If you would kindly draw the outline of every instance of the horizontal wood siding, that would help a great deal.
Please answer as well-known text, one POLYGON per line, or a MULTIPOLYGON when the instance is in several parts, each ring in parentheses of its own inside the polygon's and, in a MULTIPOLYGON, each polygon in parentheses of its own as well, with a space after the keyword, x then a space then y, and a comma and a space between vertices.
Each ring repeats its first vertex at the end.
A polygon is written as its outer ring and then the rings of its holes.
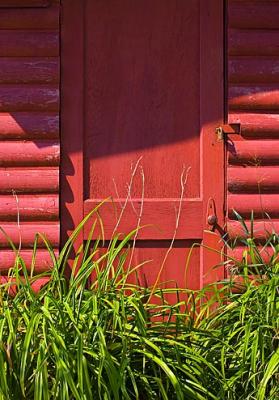
MULTIPOLYGON (((60 231, 59 216, 59 171, 60 153, 59 130, 59 63, 59 19, 60 7, 58 1, 40 0, 7 0, 0 3, 0 225, 16 246, 21 248, 20 252, 28 268, 32 265, 32 246, 37 232, 44 233, 58 252, 60 231)), ((3 275, 13 266, 15 255, 11 249, 4 234, 0 232, 0 270, 3 275)), ((50 257, 40 239, 35 264, 36 271, 40 272, 49 268, 51 264, 50 257)))
MULTIPOLYGON (((241 123, 241 136, 230 135, 227 142, 228 154, 227 182, 228 186, 228 231, 231 238, 236 239, 247 235, 236 219, 234 212, 235 209, 246 221, 248 228, 252 210, 254 212, 255 222, 253 228, 254 235, 261 241, 269 234, 275 231, 279 232, 279 64, 278 60, 279 50, 279 1, 256 1, 246 0, 240 1, 228 0, 228 85, 229 123, 241 123)), ((229 253, 239 258, 242 254, 243 248, 240 246, 229 253)))

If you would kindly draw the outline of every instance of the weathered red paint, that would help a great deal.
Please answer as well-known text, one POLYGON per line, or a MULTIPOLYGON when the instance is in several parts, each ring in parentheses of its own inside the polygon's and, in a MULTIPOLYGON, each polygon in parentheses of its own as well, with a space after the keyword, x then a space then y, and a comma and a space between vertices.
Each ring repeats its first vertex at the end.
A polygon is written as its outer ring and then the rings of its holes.
MULTIPOLYGON (((253 234, 256 239, 265 241, 271 234, 278 233, 279 229, 279 220, 271 220, 267 219, 265 220, 257 220, 253 222, 253 234)), ((238 221, 229 220, 227 224, 227 230, 228 234, 231 239, 236 239, 246 237, 251 235, 252 226, 250 220, 246 221, 246 225, 249 232, 247 235, 246 231, 238 221)))
MULTIPOLYGON (((227 142, 227 169, 224 165, 223 142, 216 139, 215 128, 223 124, 223 91, 226 74, 223 67, 223 1, 180 0, 176 1, 162 0, 109 1, 63 0, 60 7, 59 0, 1 0, 0 8, 0 223, 30 261, 31 253, 29 249, 37 231, 46 233, 56 248, 59 244, 59 165, 60 161, 59 118, 61 113, 61 139, 63 150, 61 165, 62 240, 101 199, 113 195, 114 202, 105 205, 100 211, 105 227, 105 238, 109 239, 114 230, 115 215, 120 215, 127 191, 126 184, 131 174, 130 166, 139 160, 144 172, 144 208, 141 214, 142 178, 139 170, 135 177, 128 206, 117 229, 124 234, 136 226, 140 214, 140 223, 153 225, 139 234, 134 256, 135 264, 149 258, 153 263, 144 269, 146 282, 151 285, 156 278, 162 261, 175 231, 175 213, 179 209, 180 177, 184 165, 190 168, 173 249, 161 275, 161 280, 176 280, 179 285, 198 287, 224 274, 223 270, 215 275, 210 268, 220 261, 220 256, 202 248, 193 250, 191 267, 184 282, 184 263, 190 248, 196 242, 219 249, 224 220, 224 209, 227 213, 227 231, 232 238, 245 234, 233 215, 236 209, 247 221, 254 210, 256 237, 263 239, 266 233, 279 228, 279 158, 278 154, 279 122, 279 66, 278 23, 279 1, 228 0, 227 52, 228 80, 227 95, 228 123, 241 123, 241 134, 229 134, 227 142), (206 222, 214 220, 216 214, 219 226, 214 233, 204 231, 213 227, 206 222), (60 55, 62 74, 62 96, 60 100, 60 55), (226 205, 224 190, 225 183, 228 191, 226 205), (265 220, 265 212, 273 219, 265 220)), ((5 237, 0 235, 0 269, 5 272, 13 259, 5 237)), ((41 248, 38 257, 38 269, 47 268, 49 259, 41 248)), ((89 236, 87 227, 76 247, 89 236)), ((244 248, 238 247, 232 253, 240 255, 244 248)))
MULTIPOLYGON (((60 154, 59 131, 59 40, 59 19, 60 9, 57 1, 35 0, 2 0, 0 4, 0 139, 0 225, 16 246, 20 247, 28 266, 31 264, 32 255, 31 248, 38 232, 46 235, 57 252, 59 241, 60 226, 59 219, 59 162, 60 154)), ((13 265, 15 256, 5 235, 1 230, 0 237, 0 268, 3 274, 13 265)), ((38 272, 49 268, 50 258, 46 250, 39 249, 35 267, 38 272)), ((39 247, 44 246, 41 239, 39 247)))
POLYGON ((13 191, 18 194, 21 193, 58 193, 59 189, 59 167, 47 167, 25 168, 19 167, 15 168, 14 167, 10 168, 0 168, 0 194, 11 194, 13 191))
MULTIPOLYGON (((247 1, 241 1, 229 0, 228 5, 228 102, 229 108, 228 123, 241 123, 241 136, 229 135, 228 142, 228 167, 227 172, 228 194, 228 202, 227 206, 228 214, 227 229, 230 237, 234 238, 247 236, 241 225, 235 219, 234 210, 241 214, 246 221, 247 227, 252 228, 249 220, 253 210, 254 216, 253 232, 256 238, 263 240, 268 234, 279 230, 279 202, 279 160, 278 153, 279 121, 278 113, 279 109, 278 65, 277 58, 279 53, 278 38, 278 22, 279 2, 247 1)), ((240 257, 243 250, 241 246, 233 250, 232 254, 240 257)))
POLYGON ((0 113, 0 139, 4 139, 8 140, 15 139, 29 140, 38 139, 59 139, 59 117, 58 113, 38 112, 34 113, 26 112, 14 112, 12 113, 0 113))
MULTIPOLYGON (((21 0, 17 0, 21 7, 19 12, 13 8, 5 8, 4 13, 2 11, 0 14, 0 23, 1 29, 17 29, 24 30, 28 29, 35 30, 58 30, 59 26, 60 5, 52 3, 51 7, 38 7, 32 8, 28 7, 24 8, 25 1, 21 0)), ((0 9, 3 2, 1 0, 0 9)))
POLYGON ((278 148, 279 140, 251 140, 247 141, 243 140, 234 140, 234 144, 230 147, 229 156, 229 161, 231 165, 241 164, 248 166, 255 166, 257 167, 265 165, 279 165, 279 159, 278 148))
MULTIPOLYGON (((138 239, 145 240, 164 240, 166 237, 171 238, 174 232, 176 217, 174 210, 178 210, 180 206, 180 201, 176 199, 167 200, 163 199, 150 199, 144 199, 144 211, 141 218, 140 226, 149 226, 140 231, 138 235, 138 239)), ((203 236, 203 225, 202 200, 183 200, 181 204, 181 213, 180 222, 176 234, 176 239, 182 239, 202 240, 203 236)), ((119 216, 121 212, 121 205, 123 206, 125 199, 121 199, 106 203, 100 208, 99 213, 105 227, 105 239, 109 240, 112 236, 119 216)), ((124 232, 128 233, 137 227, 138 217, 141 211, 142 203, 142 199, 134 199, 129 202, 118 227, 118 232, 124 232)), ((87 214, 98 205, 101 201, 88 199, 84 203, 84 213, 87 214)), ((84 232, 85 239, 90 233, 90 225, 86 225, 84 232)), ((93 235, 94 238, 101 234, 97 228, 93 235)))
MULTIPOLYGON (((273 193, 278 191, 279 181, 279 167, 274 167, 270 168, 269 166, 265 167, 257 166, 244 165, 236 167, 229 167, 227 171, 227 176, 228 188, 229 192, 234 193, 254 193, 260 195, 260 193, 273 193)), ((248 208, 250 206, 247 204, 248 208)))
POLYGON ((1 69, 0 83, 37 83, 41 84, 50 83, 59 83, 59 60, 55 58, 53 59, 46 57, 21 58, 10 58, 0 58, 0 71, 1 69))
POLYGON ((0 217, 1 221, 17 221, 18 217, 19 217, 21 221, 30 221, 37 220, 41 221, 48 220, 59 220, 59 196, 54 194, 42 194, 44 195, 33 194, 23 195, 19 194, 17 197, 10 195, 0 195, 0 217))
POLYGON ((35 140, 33 141, 20 141, 16 142, 12 141, 6 141, 1 144, 0 153, 0 167, 15 166, 58 166, 60 157, 60 145, 59 141, 45 140, 41 140, 39 141, 35 140))
POLYGON ((270 113, 235 113, 231 111, 228 116, 229 122, 235 122, 241 124, 241 136, 244 138, 249 138, 254 139, 258 138, 267 139, 275 139, 279 137, 279 115, 270 113))
POLYGON ((0 8, 1 7, 44 7, 49 5, 51 0, 1 0, 0 8))
MULTIPOLYGON (((19 246, 21 244, 21 248, 29 247, 29 248, 33 246, 36 234, 40 233, 47 237, 50 242, 55 249, 59 246, 59 235, 60 227, 59 222, 46 221, 40 222, 35 221, 21 222, 18 227, 17 222, 10 222, 2 221, 1 226, 5 233, 5 235, 1 230, 0 235, 0 247, 6 248, 10 248, 6 235, 11 239, 15 246, 19 246)), ((40 239, 40 246, 45 247, 44 243, 40 239)))
MULTIPOLYGON (((135 264, 149 258, 153 262, 143 270, 147 284, 152 284, 156 279, 161 264, 175 230, 175 215, 181 190, 180 181, 183 165, 191 167, 186 188, 179 230, 170 256, 162 272, 161 281, 175 280, 182 286, 198 287, 215 278, 211 268, 221 257, 200 247, 193 250, 191 266, 185 283, 185 260, 193 243, 200 242, 216 248, 220 246, 220 234, 205 233, 208 218, 215 210, 208 207, 210 199, 214 199, 219 225, 223 226, 223 206, 224 184, 223 143, 216 140, 215 127, 223 123, 223 2, 180 1, 176 2, 162 1, 108 2, 62 1, 62 170, 65 175, 62 184, 62 229, 70 231, 80 221, 83 208, 85 215, 101 199, 113 194, 116 199, 116 211, 126 194, 126 184, 131 174, 131 162, 135 163, 140 157, 145 177, 144 192, 145 203, 141 221, 153 223, 154 228, 140 234, 134 255, 135 264), (118 187, 116 195, 113 179, 118 187)), ((142 190, 141 177, 137 174, 134 181, 131 197, 134 208, 130 203, 118 228, 127 233, 136 222, 142 190)), ((106 205, 100 212, 105 223, 106 239, 113 231, 113 207, 106 205)))
MULTIPOLYGON (((26 268, 30 270, 33 261, 34 273, 40 273, 52 269, 53 261, 48 251, 43 249, 37 249, 35 256, 32 250, 24 249, 19 252, 18 254, 14 251, 10 250, 1 250, 0 265, 0 270, 1 274, 6 274, 13 265, 14 267, 16 257, 19 254, 24 261, 26 268)), ((58 252, 56 250, 56 256, 58 256, 58 252)))

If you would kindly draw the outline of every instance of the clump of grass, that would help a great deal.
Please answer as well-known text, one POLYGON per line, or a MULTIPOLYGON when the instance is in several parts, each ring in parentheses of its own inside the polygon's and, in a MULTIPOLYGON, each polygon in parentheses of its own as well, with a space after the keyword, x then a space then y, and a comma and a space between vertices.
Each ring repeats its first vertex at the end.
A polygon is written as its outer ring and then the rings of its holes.
MULTIPOLYGON (((253 238, 247 238, 245 257, 240 261, 229 259, 242 276, 242 293, 236 293, 234 280, 228 280, 194 292, 179 288, 168 289, 141 287, 134 278, 142 266, 130 264, 130 252, 129 243, 133 240, 136 230, 124 237, 115 234, 107 247, 103 249, 99 240, 91 241, 95 223, 87 241, 77 253, 70 274, 65 273, 76 238, 95 210, 77 228, 57 257, 46 239, 41 237, 51 255, 53 266, 52 270, 39 276, 30 275, 22 258, 18 255, 8 281, 0 287, 0 399, 83 399, 163 399, 230 400, 263 399, 276 400, 279 394, 278 375, 279 358, 278 339, 278 257, 279 248, 278 237, 273 237, 272 247, 273 255, 265 262, 253 238), (44 277, 46 283, 37 294, 32 289, 34 282, 44 277), (249 278, 251 268, 256 266, 260 272, 254 281, 249 278), (176 294, 177 302, 169 304, 167 300, 170 294, 176 294)), ((34 246, 34 267, 36 260, 37 239, 34 246)))
POLYGON ((214 338, 210 338, 206 343, 205 357, 210 362, 222 373, 223 388, 226 399, 236 399, 243 400, 252 399, 263 400, 267 399, 272 400, 279 399, 279 237, 275 232, 267 234, 267 240, 259 246, 253 232, 253 214, 251 218, 252 232, 248 229, 243 219, 237 214, 238 221, 242 224, 245 233, 241 239, 241 244, 243 248, 243 255, 241 260, 230 258, 226 261, 231 276, 219 286, 215 296, 211 297, 211 302, 215 302, 216 311, 201 321, 199 327, 209 332, 214 332, 214 338))
MULTIPOLYGON (((66 277, 65 270, 75 239, 90 216, 88 216, 75 231, 57 258, 48 242, 43 238, 53 260, 53 270, 30 279, 24 261, 18 256, 8 282, 0 287, 0 398, 5 399, 149 399, 201 399, 208 398, 217 399, 208 389, 209 381, 220 376, 220 372, 196 351, 196 341, 190 299, 176 304, 168 304, 165 298, 171 291, 141 287, 130 278, 141 266, 131 266, 128 273, 125 266, 130 250, 126 247, 136 231, 121 239, 116 234, 106 250, 99 251, 100 245, 98 240, 92 243, 89 238, 83 249, 79 250, 73 264, 70 276, 66 277), (43 278, 50 279, 36 294, 32 288, 35 281, 43 278), (205 367, 211 371, 210 377, 204 374, 205 367)), ((180 290, 186 299, 188 292, 180 290)), ((37 246, 35 242, 34 251, 34 261, 37 246)))

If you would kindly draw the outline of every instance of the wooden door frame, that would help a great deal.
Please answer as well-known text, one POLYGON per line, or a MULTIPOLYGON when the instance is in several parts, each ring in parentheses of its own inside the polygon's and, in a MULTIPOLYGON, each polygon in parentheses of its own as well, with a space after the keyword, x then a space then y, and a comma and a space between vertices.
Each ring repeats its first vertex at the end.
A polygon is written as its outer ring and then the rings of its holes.
POLYGON ((203 126, 202 133, 203 136, 201 141, 202 145, 201 156, 202 170, 202 181, 201 188, 203 191, 203 218, 204 228, 203 243, 204 247, 201 247, 201 287, 205 284, 225 278, 224 277, 224 267, 213 270, 213 267, 219 264, 222 259, 221 252, 223 248, 221 237, 225 223, 225 154, 224 141, 218 141, 215 130, 216 128, 224 123, 225 103, 225 79, 224 56, 225 49, 224 44, 224 27, 225 25, 224 0, 210 0, 212 1, 202 2, 202 7, 200 15, 200 28, 201 46, 200 45, 201 86, 200 99, 202 120, 200 125, 203 126), (218 221, 218 229, 213 232, 208 232, 213 228, 207 223, 208 213, 208 203, 212 198, 215 202, 218 221), (210 43, 217 43, 213 50, 208 46, 207 37, 211 37, 210 43), (210 13, 214 13, 214 26, 211 22, 210 13), (206 155, 210 153, 210 159, 205 164, 206 155), (211 7, 213 3, 215 7, 211 7))
MULTIPOLYGON (((63 146, 61 157, 61 173, 60 177, 61 199, 61 244, 65 243, 69 235, 83 219, 83 149, 84 127, 84 16, 84 3, 80 0, 61 0, 61 120, 60 130, 61 132, 61 143, 63 146)), ((75 243, 76 250, 82 242, 81 235, 75 243)))
MULTIPOLYGON (((84 44, 85 35, 84 28, 85 10, 84 3, 80 0, 61 0, 61 104, 61 141, 62 145, 61 168, 61 240, 63 244, 68 236, 83 218, 84 201, 83 196, 83 150, 84 128, 84 44)), ((201 40, 200 53, 201 82, 200 103, 202 132, 201 163, 201 186, 203 202, 203 222, 204 230, 212 229, 207 223, 208 202, 211 198, 215 201, 219 228, 224 229, 225 179, 224 142, 217 142, 215 128, 224 122, 224 0, 212 0, 207 2, 203 2, 200 14, 200 36, 201 40), (208 44, 208 38, 212 38, 212 43, 217 43, 213 50, 208 44), (214 13, 213 19, 220 22, 211 24, 210 13, 214 13), (210 76, 208 76, 208 65, 210 65, 210 76), (210 159, 205 158, 210 154, 210 159)), ((212 266, 217 265, 221 261, 220 253, 205 249, 210 247, 221 251, 222 245, 219 232, 213 233, 203 232, 203 243, 205 247, 201 247, 200 285, 216 279, 223 279, 225 270, 219 269, 212 273, 212 266)), ((82 242, 82 236, 76 243, 76 250, 82 242)))

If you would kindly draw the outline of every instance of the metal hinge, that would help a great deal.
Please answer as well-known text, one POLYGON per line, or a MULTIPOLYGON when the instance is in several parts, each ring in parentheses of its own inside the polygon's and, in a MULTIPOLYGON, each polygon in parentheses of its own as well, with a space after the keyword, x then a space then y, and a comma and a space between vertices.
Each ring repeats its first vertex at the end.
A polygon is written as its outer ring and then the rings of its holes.
POLYGON ((225 140, 227 134, 237 134, 237 135, 241 134, 241 127, 240 123, 231 123, 233 124, 228 124, 222 125, 216 128, 215 131, 217 135, 217 139, 218 141, 222 141, 225 140))

